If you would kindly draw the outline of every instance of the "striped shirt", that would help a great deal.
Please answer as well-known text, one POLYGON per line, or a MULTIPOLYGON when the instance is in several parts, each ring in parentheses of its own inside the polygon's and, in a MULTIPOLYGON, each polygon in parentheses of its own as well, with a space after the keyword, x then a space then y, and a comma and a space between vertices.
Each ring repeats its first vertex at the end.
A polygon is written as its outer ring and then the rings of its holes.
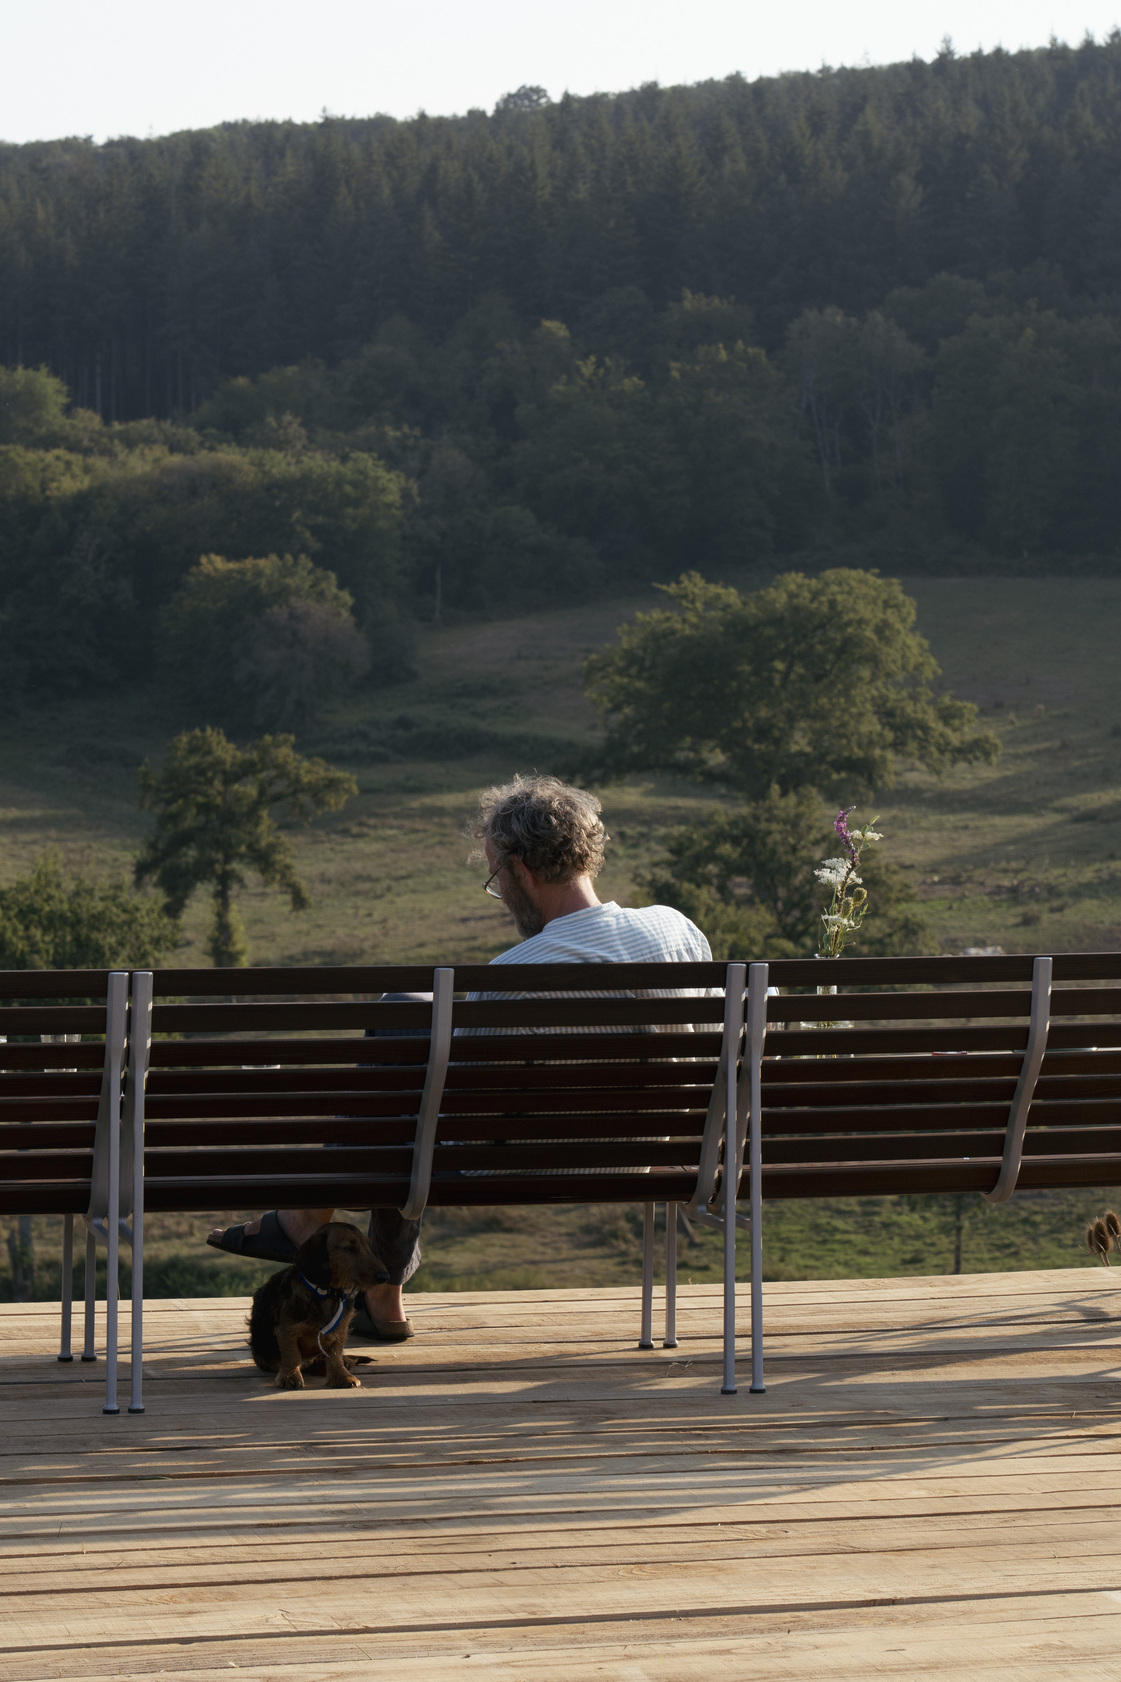
POLYGON ((561 963, 683 961, 711 961, 711 954, 707 938, 686 916, 670 907, 656 905, 637 909, 623 908, 613 901, 579 910, 549 922, 541 932, 493 959, 492 965, 561 963))
MULTIPOLYGON (((704 934, 679 911, 665 906, 623 908, 613 901, 588 907, 551 921, 541 932, 492 959, 492 966, 554 963, 711 962, 710 946, 704 934)), ((703 989, 635 989, 621 995, 614 990, 537 994, 532 997, 640 998, 702 996, 709 990, 703 989)), ((517 991, 496 992, 469 993, 470 1000, 516 999, 528 996, 517 991)), ((580 1173, 574 1169, 525 1170, 530 1176, 580 1173)), ((595 1026, 553 1028, 553 1033, 595 1033, 595 1026)), ((650 1171, 624 1167, 618 1172, 631 1174, 650 1171)), ((677 1024, 676 1031, 689 1031, 691 1024, 677 1024)), ((467 1172, 485 1177, 486 1169, 467 1172)), ((509 1028, 502 1033, 533 1032, 509 1028)), ((465 1030, 471 1034, 487 1030, 465 1030)))

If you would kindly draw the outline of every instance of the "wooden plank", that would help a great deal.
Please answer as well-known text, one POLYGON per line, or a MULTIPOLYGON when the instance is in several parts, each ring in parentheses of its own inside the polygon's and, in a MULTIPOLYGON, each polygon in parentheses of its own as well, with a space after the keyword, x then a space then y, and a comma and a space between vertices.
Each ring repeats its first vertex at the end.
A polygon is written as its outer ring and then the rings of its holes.
POLYGON ((56 1311, 42 1303, 0 1308, 0 1474, 6 1481, 0 1528, 3 1673, 14 1682, 50 1675, 266 1674, 550 1677, 657 1675, 863 1678, 870 1674, 1030 1678, 1115 1672, 1121 1427, 1112 1402, 1121 1344, 1110 1275, 1076 1268, 1055 1273, 779 1283, 766 1288, 773 1359, 767 1396, 718 1396, 719 1290, 681 1287, 682 1348, 646 1356, 633 1349, 637 1305, 633 1290, 440 1293, 411 1302, 422 1335, 401 1349, 377 1349, 362 1392, 277 1393, 245 1363, 243 1298, 148 1304, 151 1369, 144 1417, 100 1418, 99 1372, 73 1375, 50 1361, 56 1311))

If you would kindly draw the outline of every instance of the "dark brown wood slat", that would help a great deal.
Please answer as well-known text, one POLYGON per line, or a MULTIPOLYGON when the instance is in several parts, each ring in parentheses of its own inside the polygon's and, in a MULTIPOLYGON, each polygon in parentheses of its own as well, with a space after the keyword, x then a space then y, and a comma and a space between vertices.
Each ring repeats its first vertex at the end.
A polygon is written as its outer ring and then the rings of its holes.
MULTIPOLYGON (((5 1153, 0 1160, 0 1180, 9 1185, 19 1182, 37 1181, 44 1182, 59 1179, 89 1178, 92 1167, 92 1149, 77 1151, 72 1150, 62 1151, 56 1156, 36 1150, 22 1150, 5 1153)), ((55 1212, 49 1209, 42 1212, 55 1212)))
POLYGON ((689 1058, 637 1063, 630 1061, 615 1065, 603 1063, 588 1064, 554 1063, 505 1065, 501 1067, 450 1065, 445 1090, 446 1095, 479 1093, 487 1089, 502 1093, 515 1085, 524 1091, 539 1094, 542 1090, 577 1092, 585 1088, 608 1089, 614 1087, 657 1090, 689 1084, 690 1089, 711 1088, 716 1072, 716 1064, 710 1059, 689 1058))
POLYGON ((1095 1075, 1121 1075, 1121 1051, 1102 1050, 1078 1051, 1048 1049, 1044 1057, 1041 1070, 1041 1079, 1070 1075, 1088 1074, 1095 1075))
POLYGON ((1025 1137, 1024 1157, 1057 1156, 1068 1157, 1114 1153, 1121 1154, 1121 1123, 1116 1122, 1112 1125, 1102 1126, 1069 1124, 1061 1127, 1029 1128, 1025 1137))
POLYGON ((376 966, 280 966, 239 971, 183 968, 154 970, 152 979, 155 999, 283 995, 298 998, 327 994, 339 997, 360 994, 376 996, 384 992, 432 992, 433 965, 384 965, 376 966))
POLYGON ((431 1005, 423 1003, 380 1004, 369 1002, 307 1000, 299 1002, 258 1003, 160 1004, 153 1008, 153 1031, 161 1033, 226 1033, 240 1035, 274 1032, 280 1033, 378 1029, 421 1031, 430 1029, 431 1005))
POLYGON ((864 1107, 853 1109, 841 1107, 764 1111, 762 1121, 764 1139, 814 1135, 823 1136, 894 1133, 905 1129, 921 1133, 951 1129, 1006 1129, 1009 1109, 1007 1104, 933 1105, 927 1106, 886 1106, 880 1110, 864 1107))
MULTIPOLYGON (((990 1191, 993 1187, 1000 1169, 1000 1158, 987 1161, 956 1162, 928 1160, 909 1163, 859 1164, 831 1163, 813 1167, 794 1165, 772 1167, 763 1173, 763 1198, 768 1199, 898 1195, 902 1193, 990 1191)), ((747 1177, 741 1184, 741 1197, 748 1197, 747 1177)))
POLYGON ((683 1112, 654 1116, 647 1112, 627 1114, 615 1113, 580 1117, 577 1124, 572 1117, 538 1116, 534 1117, 458 1116, 442 1121, 438 1143, 444 1144, 462 1141, 515 1139, 522 1141, 616 1137, 649 1137, 653 1129, 676 1138, 699 1138, 704 1131, 704 1111, 683 1112))
POLYGON ((288 1094, 302 1092, 362 1093, 367 1092, 421 1092, 424 1076, 424 1064, 401 1069, 389 1067, 369 1070, 350 1064, 344 1068, 283 1069, 222 1067, 200 1070, 155 1070, 150 1073, 146 1089, 150 1099, 177 1097, 184 1098, 192 1094, 212 1096, 216 1093, 245 1094, 288 1094))
POLYGON ((54 1097, 39 1099, 0 1099, 0 1123, 9 1122, 35 1123, 45 1119, 56 1119, 62 1121, 96 1121, 98 1098, 79 1097, 75 1098, 54 1097))
MULTIPOLYGON (((430 1028, 431 1006, 421 1003, 390 1004, 312 1000, 290 1003, 159 1004, 153 1010, 153 1031, 163 1033, 245 1033, 385 1029, 421 1031, 430 1028)), ((455 1010, 455 1025, 458 1030, 585 1026, 592 1024, 615 1026, 695 1022, 714 1023, 723 1021, 723 1000, 709 997, 657 999, 575 997, 555 999, 459 1003, 455 1010)), ((5 1012, 0 1009, 0 1032, 5 1012)), ((97 1013, 103 1026, 104 1012, 97 1013)))
POLYGON ((320 1147, 258 1146, 250 1150, 240 1151, 209 1147, 204 1154, 176 1148, 145 1152, 146 1197, 148 1183, 204 1174, 216 1183, 227 1181, 232 1185, 250 1175, 278 1181, 288 1179, 288 1199, 304 1182, 305 1174, 330 1175, 380 1174, 408 1176, 411 1171, 412 1149, 346 1146, 331 1152, 329 1164, 320 1147))
POLYGON ((456 991, 489 992, 565 993, 581 988, 598 991, 607 990, 715 989, 723 993, 728 965, 724 961, 671 963, 665 962, 604 964, 564 964, 499 966, 467 965, 455 967, 456 991))
POLYGON ((271 1092, 255 1097, 243 1094, 192 1095, 180 1098, 152 1097, 146 1102, 146 1114, 153 1120, 174 1120, 192 1117, 215 1119, 220 1117, 238 1119, 281 1117, 334 1118, 344 1111, 348 1115, 363 1114, 375 1117, 416 1116, 420 1092, 379 1096, 371 1093, 347 1095, 337 1092, 323 1094, 300 1093, 289 1096, 271 1092))
POLYGON ((513 1115, 544 1112, 575 1118, 579 1113, 605 1110, 638 1111, 673 1114, 683 1110, 705 1112, 711 1088, 699 1086, 672 1088, 664 1086, 645 1086, 638 1089, 606 1089, 586 1088, 549 1090, 514 1088, 508 1091, 445 1093, 441 1111, 442 1115, 455 1118, 480 1113, 513 1115))
POLYGON ((37 1121, 31 1129, 25 1122, 10 1126, 0 1124, 0 1151, 53 1150, 64 1149, 87 1153, 92 1150, 94 1135, 94 1122, 37 1121))
POLYGON ((816 1106, 802 1110, 771 1110, 764 1108, 762 1120, 763 1136, 814 1131, 825 1134, 895 1131, 905 1128, 1005 1128, 1008 1116, 1008 1105, 976 1103, 956 1105, 933 1103, 927 1106, 893 1105, 875 1109, 870 1107, 816 1106))
POLYGON ((696 1173, 655 1170, 648 1175, 628 1175, 605 1170, 598 1173, 542 1176, 512 1175, 503 1178, 452 1176, 445 1180, 434 1179, 429 1202, 434 1206, 455 1207, 579 1204, 659 1201, 688 1202, 696 1190, 696 1173))
POLYGON ((1065 1100, 1059 1103, 1033 1099, 1029 1115, 1030 1126, 1094 1125, 1121 1125, 1121 1106, 1116 1099, 1105 1100, 1091 1098, 1077 1101, 1065 1100))
POLYGON ((1091 1074, 1060 1076, 1041 1075, 1037 1081, 1035 1091, 1037 1099, 1052 1101, 1075 1100, 1088 1098, 1111 1097, 1121 1101, 1121 1073, 1114 1075, 1097 1075, 1091 1074))
POLYGON ((608 998, 581 996, 575 997, 459 1003, 455 1008, 454 1026, 458 1031, 601 1026, 605 1028, 648 1024, 723 1023, 724 999, 709 997, 673 998, 608 998))
MULTIPOLYGON (((1029 989, 996 989, 984 992, 973 989, 967 991, 879 993, 845 993, 837 996, 791 995, 768 999, 767 1009, 768 1023, 845 1021, 912 1021, 920 1023, 946 1018, 1028 1017, 1030 1011, 1031 995, 1029 989)), ((1063 996, 1056 992, 1052 994, 1052 1001, 1063 996)))
POLYGON ((709 1058, 719 1055, 721 1036, 707 1032, 685 1033, 671 1031, 653 1034, 559 1034, 535 1033, 532 1037, 532 1054, 527 1056, 528 1046, 521 1035, 466 1036, 453 1039, 453 1066, 449 1070, 449 1084, 452 1080, 455 1065, 473 1061, 496 1065, 504 1062, 545 1065, 569 1062, 598 1062, 611 1061, 624 1064, 650 1060, 661 1061, 673 1058, 709 1058))
POLYGON ((30 1072, 43 1071, 102 1069, 104 1059, 104 1043, 87 1041, 83 1043, 61 1044, 26 1044, 0 1043, 0 1068, 30 1072))
MULTIPOLYGON (((372 994, 384 991, 430 991, 433 965, 383 965, 379 966, 281 967, 240 972, 217 972, 212 969, 157 969, 154 982, 157 998, 244 995, 372 994)), ((1031 981, 1033 957, 1015 955, 991 958, 844 958, 836 960, 776 960, 770 966, 770 982, 780 986, 811 986, 837 983, 848 986, 943 985, 1031 981)), ((727 964, 718 961, 694 964, 516 965, 517 986, 527 991, 564 990, 574 972, 597 971, 609 976, 613 985, 626 987, 699 986, 723 988, 727 964)), ((1121 958, 1115 953, 1055 954, 1056 981, 1121 980, 1121 958)), ((460 965, 455 970, 457 988, 464 990, 499 990, 508 973, 504 966, 460 965)), ((61 972, 55 992, 92 992, 88 979, 96 974, 104 996, 105 972, 61 972)), ((7 972, 15 985, 28 973, 40 976, 47 972, 7 972)), ((42 982, 36 996, 50 996, 42 982)))
MULTIPOLYGON (((777 1167, 763 1174, 764 1199, 897 1195, 903 1193, 990 1191, 1000 1170, 999 1157, 986 1162, 887 1164, 881 1166, 837 1164, 815 1168, 777 1167)), ((1108 1154, 1101 1157, 1024 1159, 1018 1183, 1021 1189, 1045 1189, 1053 1187, 1121 1187, 1121 1155, 1108 1154)), ((742 1197, 747 1197, 747 1180, 742 1183, 742 1197)))
POLYGON ((64 1183, 52 1181, 29 1183, 0 1181, 0 1214, 7 1215, 50 1213, 55 1215, 82 1214, 88 1209, 91 1192, 91 1183, 88 1178, 64 1183))
POLYGON ((814 1164, 826 1160, 850 1163, 945 1159, 966 1160, 999 1156, 1003 1150, 1004 1129, 991 1129, 987 1131, 877 1134, 822 1138, 764 1138, 762 1145, 764 1167, 770 1164, 814 1164))
POLYGON ((415 1132, 415 1118, 380 1120, 337 1118, 331 1121, 278 1119, 260 1120, 198 1120, 149 1122, 145 1130, 146 1149, 185 1148, 209 1149, 227 1146, 278 1146, 345 1144, 368 1147, 411 1145, 415 1132))
POLYGON ((107 999, 109 970, 0 970, 0 999, 43 999, 52 998, 89 999, 107 999))
MULTIPOLYGON (((454 1175, 433 1181, 429 1202, 432 1206, 461 1207, 652 1201, 687 1201, 695 1190, 696 1174, 658 1171, 641 1176, 642 1184, 636 1195, 636 1176, 607 1171, 597 1174, 491 1177, 454 1175)), ((282 1208, 294 1189, 289 1179, 248 1176, 227 1181, 190 1177, 153 1182, 146 1196, 146 1207, 153 1211, 191 1212, 225 1207, 282 1208)), ((400 1207, 407 1191, 408 1177, 326 1176, 312 1176, 302 1182, 309 1205, 361 1210, 372 1206, 400 1207)))
MULTIPOLYGON (((208 1149, 230 1145, 266 1147, 272 1144, 320 1146, 339 1143, 373 1147, 411 1143, 415 1130, 415 1120, 334 1119, 330 1120, 215 1120, 151 1121, 146 1128, 146 1146, 153 1151, 170 1147, 208 1149)), ((442 1124, 443 1142, 509 1139, 512 1132, 526 1140, 605 1136, 647 1137, 653 1126, 676 1137, 699 1138, 703 1131, 704 1111, 684 1111, 663 1115, 610 1113, 580 1118, 576 1129, 569 1118, 517 1116, 458 1116, 442 1124)))
MULTIPOLYGON (((768 1032, 764 1043, 765 1069, 775 1059, 791 1060, 812 1058, 920 1055, 992 1052, 1023 1052, 1026 1047, 1028 1027, 1025 1023, 984 1026, 967 1023, 944 1027, 902 1026, 852 1029, 794 1029, 768 1032)), ((1065 1030, 1053 1026, 1048 1042, 1065 1030)))
POLYGON ((955 1082, 928 1080, 847 1083, 839 1082, 829 1086, 769 1083, 763 1088, 765 1105, 768 1111, 783 1108, 812 1106, 825 1108, 863 1106, 944 1104, 973 1102, 1010 1104, 1015 1088, 1014 1078, 1002 1077, 994 1080, 962 1079, 955 1082))
POLYGON ((395 1065, 426 1064, 428 1056, 428 1043, 419 1039, 365 1040, 360 1033, 345 1038, 335 1036, 316 1039, 238 1039, 157 1040, 151 1047, 151 1065, 153 1069, 282 1065, 309 1065, 340 1064, 353 1068, 363 1063, 377 1064, 383 1061, 395 1065))
MULTIPOLYGON (((537 1103, 542 1092, 579 1092, 624 1087, 657 1091, 675 1090, 687 1079, 690 1091, 711 1087, 716 1065, 707 1060, 696 1065, 667 1060, 658 1064, 540 1066, 506 1065, 493 1069, 486 1066, 452 1067, 446 1089, 448 1106, 470 1103, 472 1095, 491 1091, 504 1096, 514 1090, 537 1103)), ((424 1072, 423 1065, 409 1069, 348 1067, 344 1069, 229 1069, 176 1071, 156 1070, 150 1074, 147 1087, 150 1115, 154 1099, 219 1094, 288 1094, 307 1092, 349 1093, 421 1091, 424 1072)))
POLYGON ((659 1166, 695 1171, 696 1141, 670 1142, 633 1140, 625 1142, 580 1142, 578 1148, 557 1144, 538 1145, 437 1146, 434 1155, 435 1172, 458 1172, 513 1173, 632 1168, 642 1169, 659 1166))
POLYGON ((1085 1186, 1121 1187, 1121 1153, 1106 1153, 1099 1157, 1025 1158, 1021 1168, 1017 1189, 1046 1189, 1085 1186))
POLYGON ((29 1005, 20 1007, 0 1007, 0 1034, 16 1036, 73 1033, 105 1034, 105 1007, 66 1005, 61 1006, 29 1005))
MULTIPOLYGON (((819 985, 868 986, 905 985, 972 985, 1032 981, 1033 955, 1009 955, 994 957, 843 958, 828 960, 772 960, 769 970, 769 983, 778 986, 815 987, 819 985)), ((1053 958, 1055 982, 1121 981, 1121 953, 1057 953, 1053 958)))
POLYGON ((439 1125, 438 1140, 445 1143, 468 1137, 525 1137, 575 1140, 600 1136, 610 1137, 618 1133, 646 1136, 661 1134, 694 1135, 703 1130, 704 1110, 658 1111, 632 1109, 626 1112, 603 1111, 574 1115, 569 1114, 442 1116, 439 1125), (475 1127, 486 1130, 473 1135, 469 1131, 475 1127))
POLYGON ((762 1066, 762 1082, 766 1089, 795 1082, 809 1086, 898 1081, 909 1083, 917 1078, 925 1082, 956 1082, 977 1075, 986 1079, 1017 1079, 1023 1059, 1018 1053, 985 1053, 963 1062, 963 1057, 920 1053, 901 1057, 878 1057, 848 1056, 817 1059, 790 1057, 766 1057, 762 1066))
MULTIPOLYGON (((365 1064, 395 1066, 427 1063, 428 1042, 414 1038, 366 1040, 357 1032, 351 1037, 336 1036, 304 1039, 212 1038, 157 1040, 152 1045, 152 1069, 238 1068, 244 1065, 320 1066, 337 1063, 351 1069, 365 1064)), ((672 1032, 626 1036, 605 1034, 533 1035, 533 1058, 526 1058, 526 1047, 519 1036, 461 1037, 454 1042, 454 1062, 449 1072, 449 1083, 458 1078, 456 1067, 473 1062, 539 1064, 618 1061, 667 1060, 674 1058, 714 1058, 720 1053, 720 1035, 706 1032, 688 1033, 672 1032)), ((100 1048, 77 1046, 72 1050, 94 1052, 99 1067, 104 1055, 100 1048)), ((60 1052, 61 1047, 42 1047, 43 1051, 60 1052)), ((5 1047, 0 1046, 0 1067, 5 1047)), ((34 1051, 40 1048, 6 1048, 34 1051)))
MULTIPOLYGON (((0 1074, 0 1103, 22 1097, 74 1098, 91 1096, 96 1098, 100 1091, 100 1071, 94 1073, 51 1070, 24 1074, 0 1074)), ((103 1060, 103 1050, 98 1047, 99 1059, 103 1060)))
POLYGON ((1048 1047, 1050 1052, 1068 1049, 1081 1052, 1103 1050, 1121 1046, 1121 1022, 1109 1022, 1077 1023, 1052 1021, 1048 1036, 1048 1047))

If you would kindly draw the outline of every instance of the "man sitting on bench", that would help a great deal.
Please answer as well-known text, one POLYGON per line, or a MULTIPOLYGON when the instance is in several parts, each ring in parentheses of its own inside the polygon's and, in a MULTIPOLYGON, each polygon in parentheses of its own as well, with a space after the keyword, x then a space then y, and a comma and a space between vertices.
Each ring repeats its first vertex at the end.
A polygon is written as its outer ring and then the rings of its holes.
MULTIPOLYGON (((663 905, 632 909, 599 900, 594 888, 608 840, 595 796, 550 777, 523 777, 483 792, 471 832, 483 851, 489 873, 483 889, 507 907, 522 941, 493 960, 494 966, 543 963, 706 962, 712 958, 706 936, 682 913, 663 905)), ((406 1221, 396 1209, 378 1208, 371 1212, 370 1241, 390 1273, 390 1283, 370 1288, 351 1329, 384 1341, 401 1341, 413 1335, 401 1294, 420 1263, 420 1221, 406 1221)), ((335 1212, 329 1209, 276 1210, 244 1225, 212 1231, 207 1242, 230 1252, 284 1263, 292 1261, 296 1248, 335 1212)), ((517 997, 516 989, 497 996, 517 997)))

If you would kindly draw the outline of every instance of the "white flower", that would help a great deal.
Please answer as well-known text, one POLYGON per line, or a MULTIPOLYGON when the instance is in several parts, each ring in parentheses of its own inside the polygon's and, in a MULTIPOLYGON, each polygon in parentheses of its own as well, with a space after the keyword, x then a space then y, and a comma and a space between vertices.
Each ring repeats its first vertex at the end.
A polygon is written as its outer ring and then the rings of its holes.
POLYGON ((834 914, 823 914, 822 921, 829 927, 851 928, 854 926, 852 918, 839 913, 834 914))
POLYGON ((839 887, 847 882, 849 884, 860 884, 862 880, 858 875, 848 876, 849 864, 844 860, 828 860, 814 872, 815 876, 828 886, 839 887))

